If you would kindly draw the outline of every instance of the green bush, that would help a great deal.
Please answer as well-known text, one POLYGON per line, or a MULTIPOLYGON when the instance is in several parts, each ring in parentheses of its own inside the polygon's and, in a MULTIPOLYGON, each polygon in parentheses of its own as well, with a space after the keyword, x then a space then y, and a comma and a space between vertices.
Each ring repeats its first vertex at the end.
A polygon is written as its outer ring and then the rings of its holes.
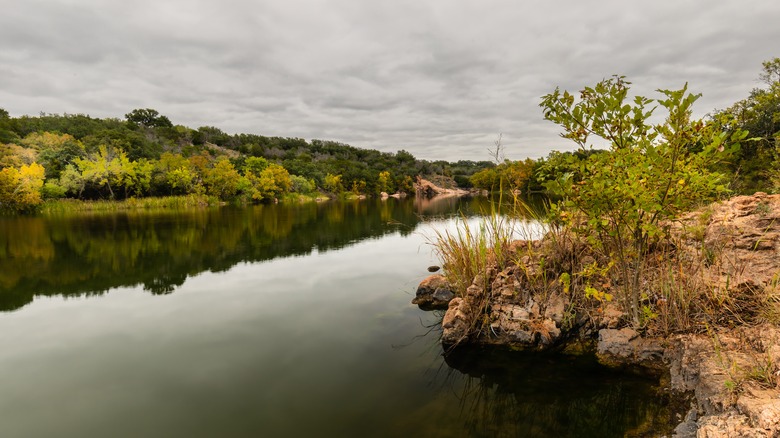
POLYGON ((691 119, 691 106, 701 96, 688 93, 687 85, 679 90, 659 90, 663 98, 657 101, 639 96, 628 100, 629 82, 616 76, 581 91, 579 101, 567 91, 557 90, 543 97, 542 106, 545 118, 559 124, 563 129, 562 137, 573 140, 583 151, 591 148, 590 140, 595 137, 609 143, 609 152, 593 154, 578 162, 574 169, 547 183, 547 188, 563 199, 552 207, 554 220, 561 222, 585 236, 593 248, 616 263, 616 283, 621 285, 622 292, 618 298, 636 325, 640 325, 642 292, 640 285, 644 260, 652 243, 666 237, 665 221, 699 204, 713 199, 727 191, 725 176, 712 171, 715 162, 736 151, 747 133, 739 130, 730 133, 720 130, 717 124, 691 119), (648 122, 655 109, 649 107, 654 101, 667 112, 665 122, 655 125, 648 122))

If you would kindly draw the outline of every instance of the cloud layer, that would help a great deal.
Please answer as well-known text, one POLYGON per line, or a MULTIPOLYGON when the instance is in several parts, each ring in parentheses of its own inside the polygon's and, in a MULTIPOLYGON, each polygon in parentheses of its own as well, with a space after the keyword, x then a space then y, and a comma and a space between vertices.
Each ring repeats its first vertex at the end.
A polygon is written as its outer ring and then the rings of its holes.
POLYGON ((176 123, 194 127, 212 124, 226 131, 331 140, 388 151, 406 149, 422 159, 488 159, 486 150, 502 132, 508 158, 542 157, 552 149, 571 149, 571 145, 557 137, 558 128, 542 119, 538 98, 559 86, 573 91, 614 74, 627 75, 637 93, 653 96, 656 88, 678 88, 688 81, 691 91, 704 93, 697 105, 699 116, 743 98, 757 85, 762 61, 778 56, 775 42, 780 40, 780 3, 773 0, 739 2, 679 1, 635 2, 527 1, 489 0, 473 1, 399 0, 380 2, 353 0, 266 0, 258 3, 235 0, 140 0, 129 2, 94 0, 28 0, 3 6, 0 27, 0 105, 13 115, 49 113, 85 113, 99 117, 119 117, 137 107, 153 107, 176 123))

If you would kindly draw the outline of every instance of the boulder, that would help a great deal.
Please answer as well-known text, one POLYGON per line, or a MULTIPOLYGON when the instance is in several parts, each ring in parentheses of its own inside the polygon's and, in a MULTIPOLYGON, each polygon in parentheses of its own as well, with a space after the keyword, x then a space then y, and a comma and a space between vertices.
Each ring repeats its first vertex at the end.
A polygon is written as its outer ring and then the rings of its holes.
POLYGON ((442 309, 446 309, 449 303, 455 296, 451 286, 444 276, 439 274, 427 276, 420 284, 417 289, 415 298, 412 301, 413 304, 417 304, 420 308, 425 310, 442 309))

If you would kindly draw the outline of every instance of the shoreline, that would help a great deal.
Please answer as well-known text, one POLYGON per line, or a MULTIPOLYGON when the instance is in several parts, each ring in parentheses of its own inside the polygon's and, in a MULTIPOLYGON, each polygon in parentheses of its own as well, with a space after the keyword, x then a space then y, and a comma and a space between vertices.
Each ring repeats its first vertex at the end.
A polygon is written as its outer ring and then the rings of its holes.
POLYGON ((615 368, 638 367, 662 375, 663 387, 682 400, 693 396, 693 404, 675 430, 674 437, 780 436, 780 325, 775 317, 780 313, 778 282, 780 275, 780 195, 756 194, 752 196, 739 196, 684 216, 673 224, 676 239, 671 248, 659 249, 658 257, 678 257, 681 278, 696 278, 705 294, 701 296, 690 294, 680 303, 689 313, 674 313, 670 296, 653 296, 649 291, 646 303, 648 317, 642 327, 634 326, 620 301, 611 299, 615 293, 607 277, 591 273, 585 298, 574 296, 575 280, 564 272, 575 272, 596 262, 575 241, 553 244, 547 239, 536 241, 515 241, 503 249, 511 262, 499 267, 498 254, 459 292, 444 275, 432 275, 422 281, 413 302, 423 309, 447 309, 442 320, 442 344, 445 350, 468 345, 493 345, 533 351, 555 350, 576 351, 594 344, 600 363, 615 368), (712 247, 718 251, 714 258, 708 252, 712 247))

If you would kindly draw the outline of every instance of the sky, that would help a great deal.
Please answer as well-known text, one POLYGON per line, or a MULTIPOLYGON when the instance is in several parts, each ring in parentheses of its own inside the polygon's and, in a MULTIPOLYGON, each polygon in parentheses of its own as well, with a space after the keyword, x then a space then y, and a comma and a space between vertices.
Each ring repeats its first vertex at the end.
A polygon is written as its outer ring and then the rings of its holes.
POLYGON ((500 134, 506 159, 540 158, 555 150, 572 150, 575 145, 559 137, 560 128, 543 118, 539 99, 557 87, 574 92, 616 74, 627 76, 636 94, 658 98, 657 89, 678 89, 688 82, 690 91, 703 94, 694 107, 696 118, 729 106, 763 84, 758 80, 762 62, 780 56, 780 0, 713 1, 709 0, 601 1, 563 0, 130 0, 0 0, 0 106, 13 116, 63 113, 122 118, 134 108, 154 108, 174 123, 190 127, 215 126, 227 132, 337 141, 359 147, 394 152, 403 148, 419 158, 434 160, 487 160, 500 134))

